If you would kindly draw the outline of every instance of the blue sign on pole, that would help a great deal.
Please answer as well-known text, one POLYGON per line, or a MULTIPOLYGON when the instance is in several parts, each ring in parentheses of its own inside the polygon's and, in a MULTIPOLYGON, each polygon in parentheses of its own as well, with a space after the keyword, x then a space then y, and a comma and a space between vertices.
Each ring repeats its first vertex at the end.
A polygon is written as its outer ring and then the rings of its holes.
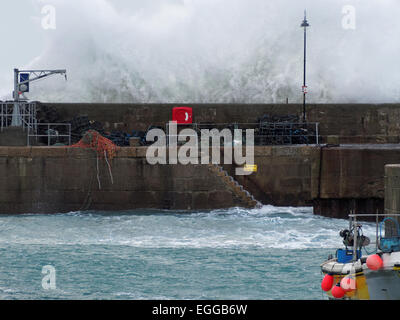
MULTIPOLYGON (((29 73, 21 73, 20 76, 20 80, 19 78, 20 83, 24 82, 25 81, 29 80, 29 73)), ((21 86, 21 84, 19 89, 22 92, 29 92, 29 82, 26 83, 21 86), (24 87, 25 86, 27 87, 24 87)))

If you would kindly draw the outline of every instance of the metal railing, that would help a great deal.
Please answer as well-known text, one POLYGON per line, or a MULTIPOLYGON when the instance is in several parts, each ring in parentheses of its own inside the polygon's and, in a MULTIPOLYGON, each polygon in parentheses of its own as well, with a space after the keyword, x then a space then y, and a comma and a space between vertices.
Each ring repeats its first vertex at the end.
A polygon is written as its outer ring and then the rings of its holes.
POLYGON ((258 128, 257 134, 255 136, 255 144, 264 145, 281 145, 304 144, 319 144, 319 123, 301 123, 267 122, 260 122, 258 128))
MULTIPOLYGON (((29 128, 36 129, 37 124, 36 115, 37 110, 37 106, 36 102, 23 102, 18 102, 19 108, 19 114, 17 115, 21 121, 21 126, 23 130, 29 128)), ((6 128, 11 126, 13 116, 13 112, 15 104, 14 102, 2 102, 0 105, 0 128, 2 133, 5 127, 6 128)))
POLYGON ((38 130, 33 130, 28 127, 27 140, 27 145, 30 146, 30 138, 36 138, 36 143, 39 138, 47 138, 47 144, 48 146, 52 145, 52 139, 58 142, 64 138, 68 141, 68 145, 71 145, 71 124, 67 123, 47 123, 43 124, 36 124, 38 130), (66 128, 63 134, 59 132, 61 126, 66 128), (46 129, 40 129, 44 127, 46 129), (54 128, 59 130, 52 129, 54 128))
MULTIPOLYGON (((233 133, 235 129, 243 130, 242 135, 242 142, 245 143, 246 136, 245 129, 254 129, 254 145, 276 145, 313 144, 320 145, 319 127, 319 123, 314 123, 310 122, 306 123, 264 122, 257 123, 203 123, 181 124, 177 124, 178 128, 192 128, 198 134, 194 136, 201 137, 201 130, 206 129, 210 130, 215 129, 222 131, 223 129, 227 129, 231 131, 233 137, 234 137, 233 133)), ((167 144, 170 137, 179 136, 179 129, 176 135, 170 135, 169 124, 168 122, 165 127, 165 131, 167 136, 167 144)))
MULTIPOLYGON (((349 226, 350 230, 357 227, 358 226, 357 222, 357 218, 360 217, 375 217, 376 231, 375 246, 376 244, 376 252, 378 251, 379 247, 380 240, 380 236, 379 225, 380 225, 379 218, 382 217, 398 217, 399 220, 400 218, 400 214, 380 214, 376 213, 378 214, 350 214, 348 215, 349 219, 349 226)), ((353 254, 353 261, 357 261, 357 236, 354 237, 353 254)))
MULTIPOLYGON (((17 116, 20 120, 21 125, 19 126, 25 131, 27 131, 27 146, 31 146, 31 138, 36 138, 36 142, 42 138, 47 138, 47 144, 48 146, 52 145, 53 140, 60 143, 60 140, 64 140, 71 146, 71 124, 61 123, 38 123, 36 116, 37 112, 37 102, 32 102, 18 101, 19 113, 17 116)), ((10 101, 0 103, 0 129, 2 133, 5 128, 11 127, 12 121, 14 116, 13 112, 16 102, 10 101)))

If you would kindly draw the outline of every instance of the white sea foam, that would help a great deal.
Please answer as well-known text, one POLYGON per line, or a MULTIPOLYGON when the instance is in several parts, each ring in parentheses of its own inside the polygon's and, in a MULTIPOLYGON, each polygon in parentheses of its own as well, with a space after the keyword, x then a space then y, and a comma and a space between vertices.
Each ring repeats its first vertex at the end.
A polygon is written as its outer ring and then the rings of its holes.
MULTIPOLYGON (((396 0, 325 0, 279 0, 170 0, 166 1, 56 0, 33 0, 39 9, 44 3, 55 6, 57 14, 57 30, 42 33, 47 39, 43 52, 26 67, 36 68, 68 68, 69 81, 65 84, 60 78, 35 84, 29 97, 36 100, 74 102, 244 102, 248 103, 285 102, 287 96, 291 102, 301 102, 303 35, 300 27, 304 8, 307 8, 309 20, 308 65, 309 102, 400 102, 399 44, 396 40, 400 26, 400 2, 396 0), (356 28, 350 31, 342 27, 344 5, 353 5, 356 11, 356 28)), ((36 20, 40 25, 41 15, 36 20)))
MULTIPOLYGON (((81 212, 53 215, 38 215, 6 216, 0 217, 0 247, 16 244, 31 245, 98 245, 115 246, 119 245, 146 248, 224 248, 247 247, 293 249, 322 248, 333 248, 341 246, 341 240, 339 236, 339 230, 348 226, 347 220, 332 219, 314 216, 311 208, 282 208, 270 206, 265 206, 260 209, 249 210, 237 208, 193 213, 181 213, 150 211, 137 211, 125 213, 92 213, 81 212)), ((373 238, 375 229, 371 224, 365 224, 365 234, 373 238)))

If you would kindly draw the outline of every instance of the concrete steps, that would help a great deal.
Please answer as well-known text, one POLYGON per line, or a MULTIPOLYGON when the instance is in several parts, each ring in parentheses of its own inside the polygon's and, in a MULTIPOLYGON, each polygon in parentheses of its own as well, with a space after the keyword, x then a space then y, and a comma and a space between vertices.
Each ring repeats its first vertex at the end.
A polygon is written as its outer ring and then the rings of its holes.
POLYGON ((236 197, 243 203, 245 207, 252 208, 259 208, 263 205, 253 197, 254 196, 244 189, 244 187, 240 184, 231 176, 221 166, 214 164, 209 164, 209 170, 215 173, 230 190, 232 190, 236 197))

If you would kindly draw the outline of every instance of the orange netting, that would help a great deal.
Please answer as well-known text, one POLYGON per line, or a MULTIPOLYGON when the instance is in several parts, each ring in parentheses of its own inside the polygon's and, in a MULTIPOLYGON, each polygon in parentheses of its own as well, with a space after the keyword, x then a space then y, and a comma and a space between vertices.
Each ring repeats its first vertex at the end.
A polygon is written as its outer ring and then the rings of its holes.
POLYGON ((94 130, 87 131, 79 142, 70 147, 87 148, 94 149, 97 153, 98 157, 106 157, 111 160, 116 154, 118 147, 110 140, 102 136, 101 134, 94 130))

